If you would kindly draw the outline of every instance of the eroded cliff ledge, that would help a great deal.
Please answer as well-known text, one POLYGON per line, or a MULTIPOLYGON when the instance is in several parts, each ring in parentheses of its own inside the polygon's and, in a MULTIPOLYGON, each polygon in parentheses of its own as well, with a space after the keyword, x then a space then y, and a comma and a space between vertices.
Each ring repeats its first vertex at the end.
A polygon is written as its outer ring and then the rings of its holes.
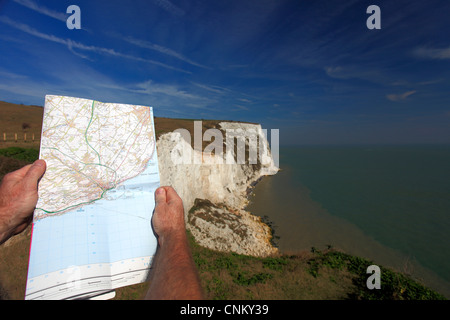
MULTIPOLYGON (((256 124, 229 122, 221 122, 213 133, 223 135, 223 139, 216 139, 209 145, 219 147, 212 152, 206 152, 212 149, 207 147, 200 150, 193 148, 190 139, 183 138, 183 132, 171 132, 160 135, 157 144, 161 184, 173 187, 183 200, 184 205, 186 226, 200 245, 219 251, 228 251, 255 256, 268 256, 278 251, 271 243, 271 229, 259 218, 246 211, 248 189, 258 181, 262 176, 276 174, 278 170, 271 155, 267 140, 260 125, 256 124), (245 154, 245 161, 240 161, 238 154, 245 154), (237 133, 231 140, 229 136, 237 133), (257 153, 257 159, 251 158, 257 153), (241 145, 238 140, 243 137, 241 145), (238 135, 243 132, 243 136, 238 135)), ((205 137, 202 132, 200 137, 205 137)))

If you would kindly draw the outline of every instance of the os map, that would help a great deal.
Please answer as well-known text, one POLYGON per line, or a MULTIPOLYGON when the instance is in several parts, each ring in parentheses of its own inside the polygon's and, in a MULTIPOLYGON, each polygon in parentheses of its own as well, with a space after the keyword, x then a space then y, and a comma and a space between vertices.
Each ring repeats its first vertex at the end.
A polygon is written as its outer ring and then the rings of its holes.
POLYGON ((46 160, 47 170, 39 185, 39 200, 35 209, 26 294, 26 299, 56 299, 111 298, 115 288, 145 281, 157 244, 156 239, 151 228, 151 219, 154 207, 154 192, 159 185, 159 175, 152 108, 148 107, 100 102, 86 99, 46 95, 41 143, 40 158, 46 160))

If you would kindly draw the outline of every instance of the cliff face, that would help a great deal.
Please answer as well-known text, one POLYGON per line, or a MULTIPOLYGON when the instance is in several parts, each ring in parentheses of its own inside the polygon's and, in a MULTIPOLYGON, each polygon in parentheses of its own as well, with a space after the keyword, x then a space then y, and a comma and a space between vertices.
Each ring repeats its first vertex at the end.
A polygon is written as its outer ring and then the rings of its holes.
POLYGON ((182 132, 173 132, 164 134, 158 139, 157 144, 161 181, 161 185, 168 185, 173 187, 183 200, 187 226, 199 244, 216 250, 227 251, 257 256, 267 256, 277 251, 270 243, 271 237, 270 227, 261 222, 260 218, 252 215, 243 209, 248 203, 247 194, 249 188, 263 176, 275 174, 278 170, 273 161, 267 142, 260 125, 240 123, 222 122, 219 129, 214 132, 217 136, 214 142, 209 145, 217 148, 214 154, 208 151, 212 148, 207 147, 202 150, 194 150, 189 142, 183 136, 182 132), (241 139, 240 133, 246 133, 248 138, 241 139), (245 155, 244 162, 238 155, 245 155), (221 133, 224 139, 216 139, 221 133))

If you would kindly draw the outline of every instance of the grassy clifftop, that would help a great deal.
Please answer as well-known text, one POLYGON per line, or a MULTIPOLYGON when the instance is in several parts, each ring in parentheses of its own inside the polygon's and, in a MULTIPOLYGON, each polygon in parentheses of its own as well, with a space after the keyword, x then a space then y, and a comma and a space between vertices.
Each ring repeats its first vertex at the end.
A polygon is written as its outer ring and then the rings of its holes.
POLYGON ((209 299, 257 299, 270 300, 274 299, 293 300, 337 300, 346 299, 369 300, 436 300, 445 299, 444 297, 402 274, 380 266, 381 272, 381 289, 369 290, 365 284, 369 276, 366 272, 368 266, 373 265, 371 261, 328 248, 324 250, 313 249, 309 252, 304 252, 293 255, 281 254, 273 257, 259 258, 229 253, 220 253, 205 249, 192 242, 193 254, 199 270, 203 287, 209 299))
MULTIPOLYGON (((381 272, 381 289, 367 290, 366 282, 369 275, 365 273, 368 266, 373 264, 371 261, 328 248, 321 250, 313 249, 309 252, 304 252, 293 255, 280 254, 272 257, 260 258, 232 253, 226 253, 209 250, 198 245, 190 235, 191 246, 195 262, 198 268, 201 282, 207 299, 212 300, 446 300, 443 296, 429 289, 405 275, 380 266, 381 272)), ((116 299, 138 299, 144 296, 148 287, 145 283, 135 286, 122 288, 116 291, 116 299)))

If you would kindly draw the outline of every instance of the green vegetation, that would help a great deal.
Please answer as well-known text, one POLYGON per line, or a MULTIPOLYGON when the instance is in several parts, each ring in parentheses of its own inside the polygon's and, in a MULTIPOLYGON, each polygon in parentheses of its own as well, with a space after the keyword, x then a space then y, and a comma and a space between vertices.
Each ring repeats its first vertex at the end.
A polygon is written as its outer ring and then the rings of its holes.
POLYGON ((0 149, 0 180, 8 173, 19 169, 24 166, 37 160, 39 155, 39 151, 34 149, 26 149, 15 147, 0 149))
POLYGON ((35 149, 26 149, 18 147, 8 147, 10 148, 0 149, 0 156, 8 157, 12 158, 29 162, 33 162, 39 158, 39 151, 35 149))
POLYGON ((309 252, 293 255, 285 255, 263 258, 213 251, 202 247, 195 243, 190 235, 193 254, 207 298, 220 300, 231 299, 263 299, 272 300, 276 299, 297 300, 312 299, 319 300, 323 299, 336 300, 350 299, 363 300, 441 300, 446 298, 427 288, 405 275, 380 266, 381 272, 381 289, 369 290, 366 285, 367 278, 371 275, 366 273, 367 267, 375 263, 368 260, 343 253, 330 248, 321 251, 314 248, 309 252))
POLYGON ((353 276, 354 290, 348 294, 350 299, 367 300, 445 300, 445 297, 422 285, 405 275, 391 270, 379 265, 381 272, 381 289, 377 290, 369 290, 366 285, 367 278, 371 275, 366 273, 367 267, 376 263, 371 261, 344 253, 332 250, 322 251, 312 248, 313 256, 308 262, 309 267, 308 271, 314 277, 318 277, 321 269, 326 268, 341 270, 348 270, 353 276))

